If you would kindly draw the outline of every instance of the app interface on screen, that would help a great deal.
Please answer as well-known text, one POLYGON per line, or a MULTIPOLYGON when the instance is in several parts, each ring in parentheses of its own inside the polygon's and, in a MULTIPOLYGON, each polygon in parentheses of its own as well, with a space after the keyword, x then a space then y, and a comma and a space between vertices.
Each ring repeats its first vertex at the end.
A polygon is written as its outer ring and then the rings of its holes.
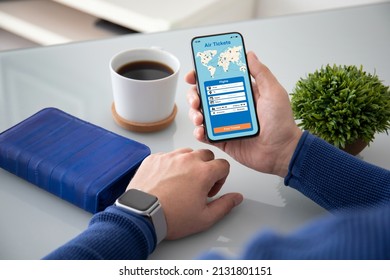
POLYGON ((195 38, 192 43, 194 55, 195 65, 197 72, 200 93, 203 101, 203 112, 205 116, 206 125, 208 129, 208 135, 213 140, 217 140, 252 135, 256 133, 258 128, 251 90, 250 81, 241 34, 235 33, 218 35, 195 38))

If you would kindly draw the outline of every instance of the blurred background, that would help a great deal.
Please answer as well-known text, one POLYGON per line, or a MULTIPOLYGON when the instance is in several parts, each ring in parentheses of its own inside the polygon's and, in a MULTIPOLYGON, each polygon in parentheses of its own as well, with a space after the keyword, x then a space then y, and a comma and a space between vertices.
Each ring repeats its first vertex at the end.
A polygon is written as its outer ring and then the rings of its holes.
POLYGON ((265 18, 353 6, 385 2, 389 2, 390 0, 198 0, 194 1, 176 0, 0 0, 0 51, 39 46, 43 46, 110 37, 133 33, 159 32, 168 30, 247 20, 258 18, 265 18))

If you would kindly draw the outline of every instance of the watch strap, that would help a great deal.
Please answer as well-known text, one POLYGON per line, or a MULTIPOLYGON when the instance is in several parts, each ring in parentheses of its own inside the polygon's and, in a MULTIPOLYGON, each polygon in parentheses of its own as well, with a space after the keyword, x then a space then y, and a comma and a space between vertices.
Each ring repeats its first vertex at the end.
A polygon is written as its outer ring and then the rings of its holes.
POLYGON ((158 206, 150 213, 150 217, 154 226, 156 235, 157 243, 158 244, 166 237, 167 233, 167 225, 163 209, 159 203, 158 206))

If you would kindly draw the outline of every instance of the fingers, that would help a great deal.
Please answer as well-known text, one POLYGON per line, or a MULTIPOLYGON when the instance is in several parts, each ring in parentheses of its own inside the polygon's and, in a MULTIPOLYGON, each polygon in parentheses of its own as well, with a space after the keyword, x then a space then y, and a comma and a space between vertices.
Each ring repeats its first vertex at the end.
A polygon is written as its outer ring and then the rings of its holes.
MULTIPOLYGON (((188 112, 188 116, 191 121, 195 126, 194 133, 193 131, 194 136, 198 141, 203 142, 207 142, 205 135, 204 127, 202 126, 204 121, 203 116, 199 109, 200 107, 200 100, 196 87, 192 87, 188 90, 187 95, 187 101, 190 106, 190 108, 188 112)), ((187 74, 186 79, 187 80, 191 81, 191 76, 193 76, 193 72, 191 72, 187 74)))
POLYGON ((175 155, 190 153, 194 151, 192 148, 179 148, 175 150, 170 152, 170 154, 175 155))
POLYGON ((203 161, 211 161, 215 159, 215 155, 214 154, 211 150, 205 149, 201 149, 193 151, 194 154, 203 161))
MULTIPOLYGON (((235 207, 240 204, 243 200, 242 194, 238 193, 227 193, 218 198, 215 199, 208 203, 203 214, 205 219, 207 219, 206 223, 210 226, 213 225, 224 217, 235 207)), ((214 184, 209 191, 208 196, 213 197, 220 191, 225 182, 228 175, 230 171, 230 167, 229 163, 225 160, 221 159, 216 159, 208 163, 212 172, 214 180, 216 180, 214 184)))
MULTIPOLYGON (((207 164, 204 166, 205 170, 204 170, 210 183, 210 188, 208 191, 215 185, 220 185, 222 186, 228 175, 230 171, 230 165, 228 161, 224 159, 215 159, 215 155, 211 150, 205 149, 200 149, 192 152, 195 156, 197 158, 201 160, 207 164)), ((199 174, 200 177, 204 174, 199 174)))
POLYGON ((209 210, 209 214, 210 222, 209 222, 211 225, 222 219, 224 217, 235 207, 239 205, 243 200, 243 195, 239 193, 229 193, 224 195, 219 198, 214 200, 208 204, 209 210))
MULTIPOLYGON (((196 86, 191 86, 187 93, 187 101, 191 108, 197 110, 199 110, 200 106, 200 100, 196 86)), ((190 84, 195 85, 196 82, 195 77, 195 72, 193 71, 191 71, 187 73, 185 77, 185 81, 190 84)))
POLYGON ((203 162, 203 165, 198 167, 198 180, 205 180, 206 184, 204 184, 205 190, 209 197, 216 195, 220 190, 225 182, 228 175, 230 171, 230 165, 228 161, 224 159, 215 159, 215 155, 211 150, 205 149, 198 149, 200 150, 190 151, 188 152, 191 153, 192 160, 199 160, 203 162))
POLYGON ((185 77, 185 81, 190 84, 195 84, 196 82, 195 72, 193 69, 192 71, 188 72, 185 77))
POLYGON ((187 101, 190 106, 195 109, 199 109, 200 105, 200 99, 198 94, 197 87, 195 86, 191 86, 187 93, 187 101))
POLYGON ((208 143, 205 137, 205 130, 203 126, 198 126, 194 128, 193 134, 196 140, 197 139, 199 141, 204 143, 208 143))
POLYGON ((202 149, 194 150, 190 148, 180 148, 171 152, 166 154, 166 155, 170 155, 174 157, 178 155, 181 155, 190 154, 196 158, 194 159, 199 159, 204 162, 206 162, 211 161, 215 159, 215 157, 214 153, 210 150, 206 149, 202 149))
POLYGON ((203 117, 202 113, 198 110, 190 108, 189 113, 188 111, 188 116, 191 121, 195 126, 199 126, 203 124, 203 117))
MULTIPOLYGON (((207 168, 207 177, 209 181, 208 185, 208 197, 213 197, 220 191, 226 180, 229 174, 230 170, 230 165, 228 161, 224 159, 215 159, 215 155, 212 151, 205 149, 201 150, 197 150, 192 152, 198 157, 206 162, 207 168)), ((209 221, 205 223, 211 226, 228 214, 233 208, 240 204, 243 200, 242 194, 238 193, 229 193, 221 196, 208 203, 203 214, 205 219, 209 221)))
POLYGON ((157 196, 163 208, 167 223, 168 230, 167 239, 177 239, 207 229, 223 217, 242 201, 242 196, 239 194, 227 194, 210 202, 207 197, 216 195, 223 186, 230 171, 230 166, 228 161, 224 159, 216 159, 214 154, 211 150, 205 149, 193 150, 190 148, 183 148, 167 153, 156 154, 148 158, 149 165, 143 167, 141 166, 134 177, 131 181, 132 186, 144 186, 142 190, 157 196))
POLYGON ((203 121, 203 116, 199 109, 200 107, 200 100, 196 87, 192 87, 188 90, 187 95, 187 101, 190 106, 188 113, 189 118, 193 123, 196 126, 202 125, 203 121))

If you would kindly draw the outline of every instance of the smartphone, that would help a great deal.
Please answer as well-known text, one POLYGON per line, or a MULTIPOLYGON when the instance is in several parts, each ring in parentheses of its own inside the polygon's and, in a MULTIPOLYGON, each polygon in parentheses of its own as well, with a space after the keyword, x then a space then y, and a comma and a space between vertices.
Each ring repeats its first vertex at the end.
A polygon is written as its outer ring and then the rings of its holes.
POLYGON ((191 42, 194 65, 198 90, 201 102, 201 110, 204 116, 204 124, 208 140, 212 142, 223 141, 255 136, 259 134, 260 128, 258 121, 252 90, 252 86, 247 64, 246 52, 242 35, 236 31, 231 33, 217 34, 197 37, 193 38, 191 42))

